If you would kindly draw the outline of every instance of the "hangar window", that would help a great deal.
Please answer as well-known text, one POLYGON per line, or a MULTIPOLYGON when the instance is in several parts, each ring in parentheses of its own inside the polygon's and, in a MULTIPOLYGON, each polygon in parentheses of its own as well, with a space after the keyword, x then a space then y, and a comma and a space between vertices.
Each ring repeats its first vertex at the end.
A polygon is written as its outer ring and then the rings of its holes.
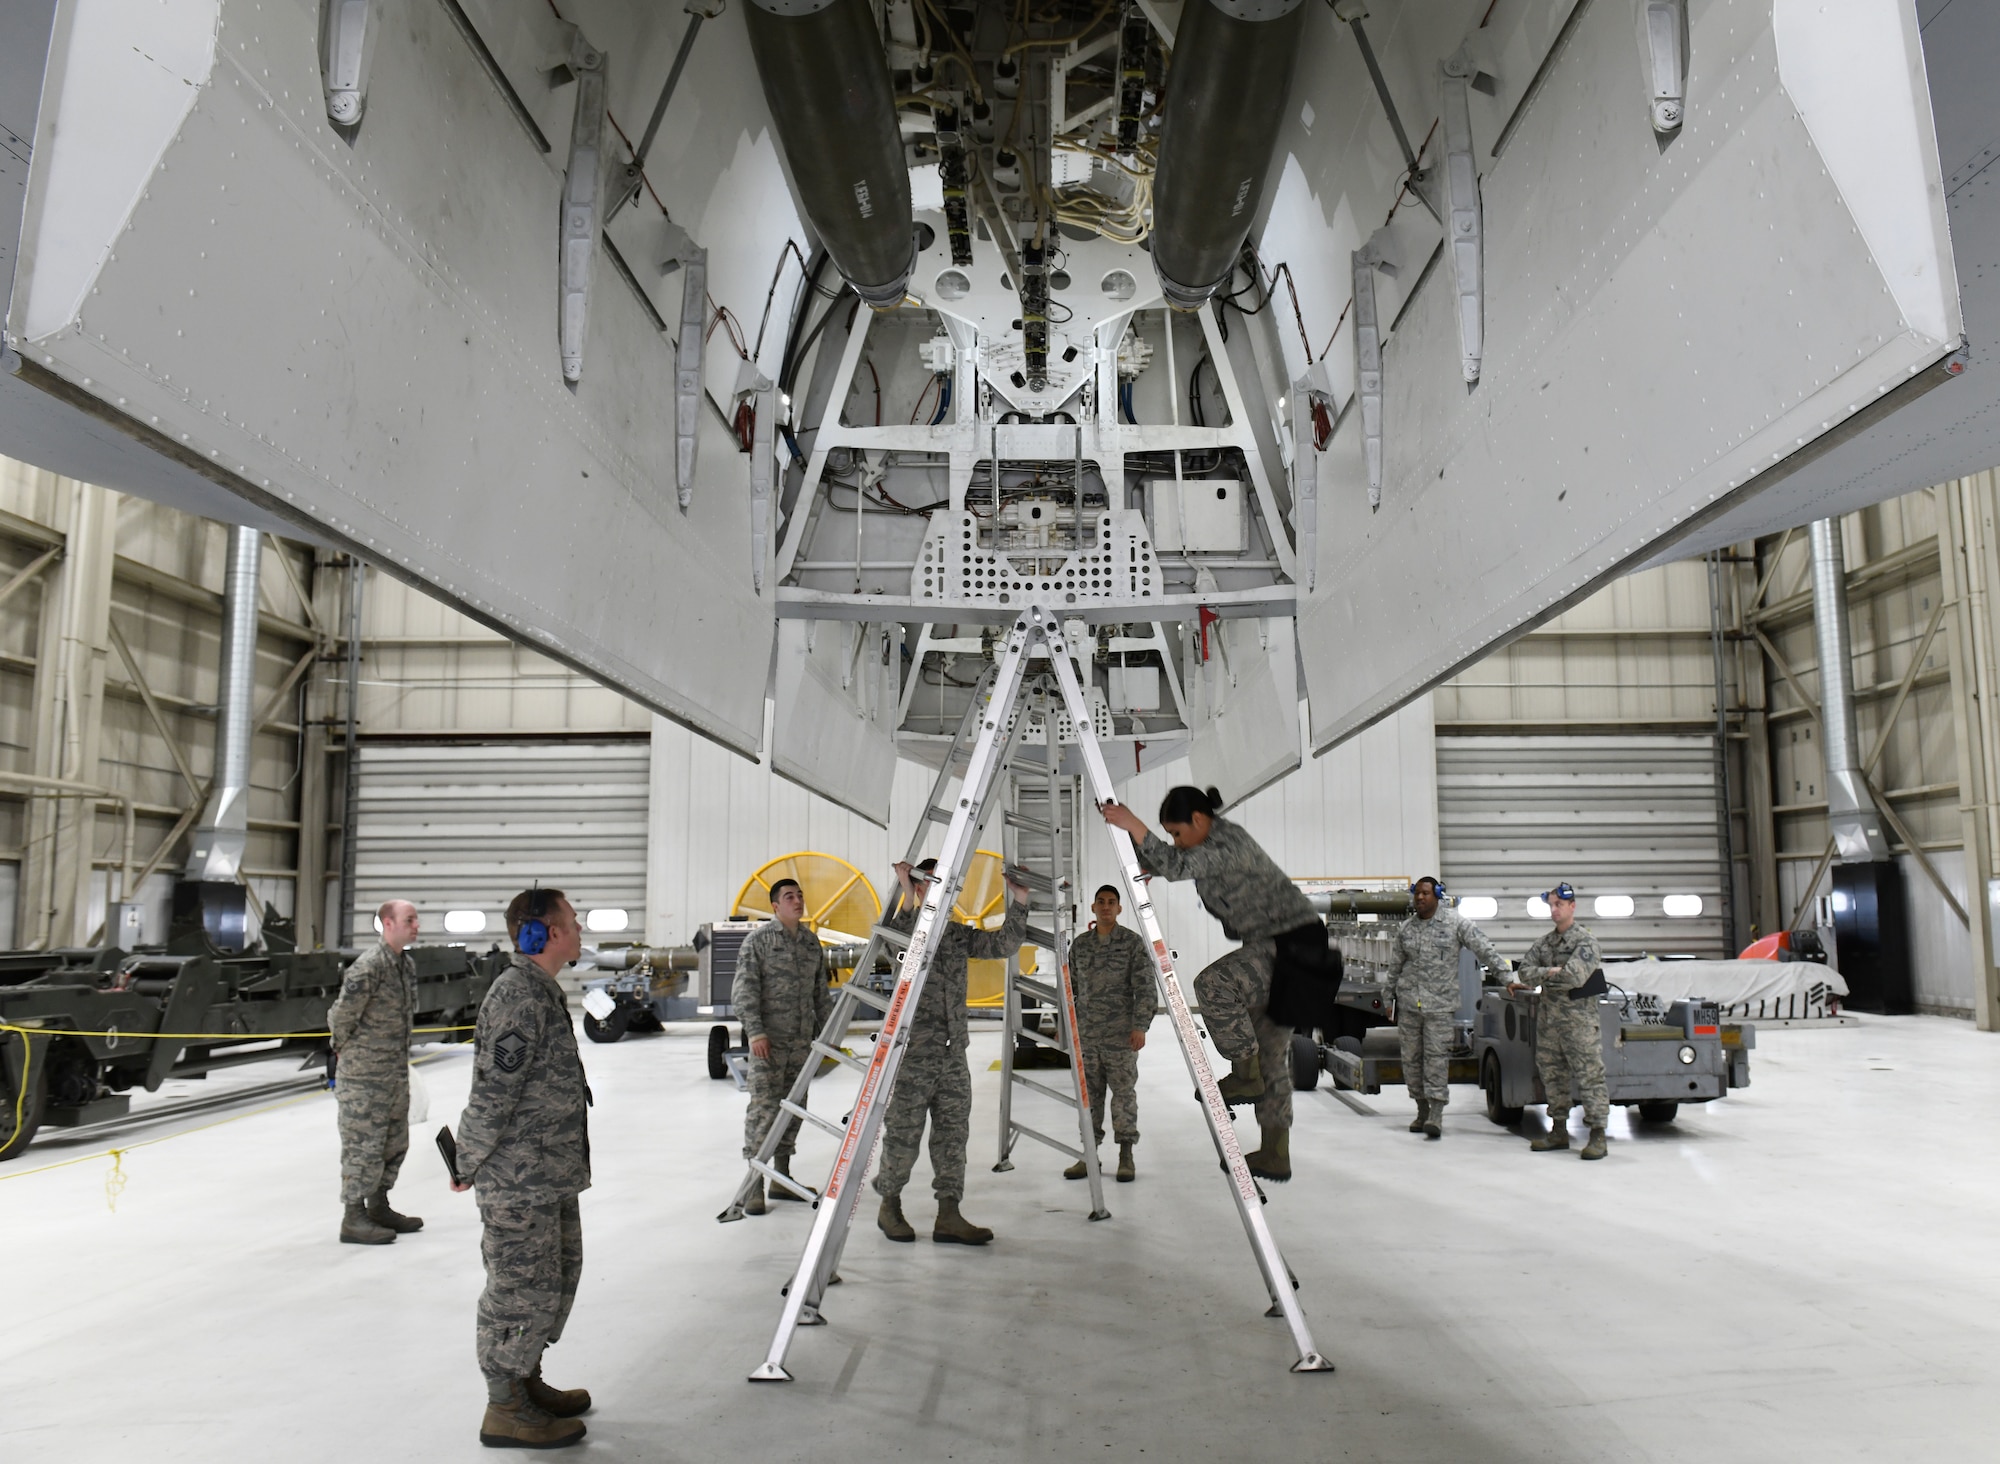
POLYGON ((1596 897, 1593 903, 1594 913, 1598 918, 1611 919, 1631 918, 1635 907, 1633 898, 1628 895, 1605 895, 1596 897))
POLYGON ((598 933, 612 933, 623 932, 628 928, 629 920, 628 913, 625 909, 615 908, 592 909, 586 917, 586 926, 590 931, 598 933))
POLYGON ((1525 903, 1524 907, 1528 917, 1536 920, 1545 920, 1550 918, 1550 909, 1545 899, 1539 895, 1529 896, 1525 903))
POLYGON ((1663 901, 1663 911, 1666 916, 1676 918, 1692 918, 1702 914, 1705 905, 1701 896, 1696 894, 1673 894, 1665 897, 1663 901))
POLYGON ((1496 918, 1498 911, 1498 902, 1494 897, 1484 896, 1467 896, 1460 899, 1458 905, 1459 911, 1464 917, 1475 920, 1482 920, 1496 918))
POLYGON ((444 917, 444 927, 447 933, 459 935, 470 935, 482 933, 488 925, 486 913, 480 910, 455 909, 447 911, 444 917))

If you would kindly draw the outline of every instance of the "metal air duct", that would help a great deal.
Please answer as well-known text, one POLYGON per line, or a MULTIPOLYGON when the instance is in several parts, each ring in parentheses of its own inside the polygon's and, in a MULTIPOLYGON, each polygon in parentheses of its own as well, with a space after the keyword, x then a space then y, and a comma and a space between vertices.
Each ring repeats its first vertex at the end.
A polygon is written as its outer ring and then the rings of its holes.
POLYGON ((209 794, 195 836, 186 875, 190 880, 239 882, 246 844, 255 669, 261 534, 256 530, 236 525, 229 533, 223 609, 215 763, 209 794))
POLYGON ((1156 274, 1169 303, 1181 309, 1199 309, 1229 277, 1261 202, 1266 177, 1285 115, 1305 11, 1300 0, 1187 0, 1176 32, 1167 82, 1155 188, 1151 251, 1156 274))
POLYGON ((1881 830, 1882 819, 1868 790, 1858 754, 1842 535, 1836 519, 1815 521, 1810 528, 1815 633, 1820 673, 1821 726, 1830 830, 1841 863, 1885 861, 1891 854, 1881 830))
POLYGON ((806 215, 836 267, 866 303, 877 309, 891 309, 904 298, 916 256, 910 186, 887 61, 869 0, 749 0, 743 8, 751 46, 777 137, 806 215))

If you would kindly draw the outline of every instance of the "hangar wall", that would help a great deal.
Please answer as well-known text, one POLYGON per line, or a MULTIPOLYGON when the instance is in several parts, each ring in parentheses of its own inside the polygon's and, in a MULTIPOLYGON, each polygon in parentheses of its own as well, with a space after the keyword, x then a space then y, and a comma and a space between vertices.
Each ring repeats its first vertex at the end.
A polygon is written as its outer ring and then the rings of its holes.
MULTIPOLYGON (((1825 778, 1820 743, 1808 536, 1804 527, 1629 576, 1487 658, 1435 692, 1439 740, 1526 737, 1610 739, 1663 735, 1715 739, 1718 682, 1727 726, 1732 945, 1812 919, 1812 902, 1828 894, 1825 778)), ((1872 776, 1900 827, 1892 842, 1910 907, 1913 968, 1920 1008, 1994 1023, 1994 985, 1986 909, 1995 833, 1986 800, 2000 762, 1986 688, 1995 685, 1992 591, 2000 582, 1994 473, 1988 472, 1887 501, 1843 517, 1860 747, 1880 754, 1872 776)))
MULTIPOLYGON (((1236 812, 1296 873, 1394 879, 1442 867, 1457 893, 1516 903, 1564 871, 1517 859, 1483 880, 1440 834, 1439 763, 1449 783, 1505 739, 1557 738, 1602 754, 1614 739, 1674 738, 1680 748, 1713 747, 1718 673, 1726 722, 1730 933, 1700 935, 1727 947, 1808 918, 1825 882, 1827 833, 1806 535, 1801 529, 1629 576, 1487 658, 1393 720, 1315 760, 1236 812)), ((217 524, 10 462, 0 462, 0 772, 90 784, 133 801, 134 867, 150 940, 164 933, 165 901, 211 766, 225 530, 217 524)), ((384 576, 366 576, 358 703, 363 759, 400 768, 454 746, 488 744, 644 764, 647 863, 635 834, 602 895, 630 905, 635 935, 676 943, 725 910, 738 884, 766 857, 808 847, 843 855, 881 886, 923 799, 929 775, 912 764, 899 771, 887 833, 384 576)), ((1864 509, 1843 519, 1861 747, 1874 751, 1909 895, 1918 997, 1925 1010, 1996 1019, 1987 898, 1998 831, 1987 790, 2000 780, 2000 720, 1981 713, 2000 690, 1992 595, 2000 583, 2000 492, 1990 471, 1864 509)), ((297 917, 307 942, 336 939, 344 780, 346 560, 338 554, 273 539, 262 575, 249 881, 268 910, 297 917)), ((0 781, 0 934, 12 944, 85 942, 97 936, 123 854, 119 797, 80 796, 0 781)), ((1173 890, 1161 906, 1183 961, 1206 960, 1215 936, 1187 890, 1173 890)), ((1600 920, 1613 947, 1695 945, 1698 924, 1642 932, 1643 918, 1624 928, 1600 920)), ((1128 794, 1143 811, 1187 771, 1179 764, 1144 774, 1128 794)), ((1699 864, 1695 819, 1683 817, 1682 871, 1699 864)), ((363 932, 379 878, 357 891, 363 932)), ((619 795, 636 820, 642 800, 635 784, 619 795)))

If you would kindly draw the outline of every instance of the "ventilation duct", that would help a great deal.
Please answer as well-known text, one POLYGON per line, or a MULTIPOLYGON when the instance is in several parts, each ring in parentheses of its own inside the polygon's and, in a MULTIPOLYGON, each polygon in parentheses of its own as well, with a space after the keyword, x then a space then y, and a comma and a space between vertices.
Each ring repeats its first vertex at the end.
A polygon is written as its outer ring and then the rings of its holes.
POLYGON ((1811 524, 1810 543, 1813 565, 1814 616, 1820 679, 1822 741, 1830 830, 1841 863, 1885 861, 1891 854, 1881 830, 1882 820, 1867 789, 1858 753, 1842 534, 1837 520, 1825 519, 1811 524))
POLYGON ((195 834, 186 877, 192 881, 239 882, 247 840, 247 818, 254 693, 261 535, 257 530, 238 526, 230 529, 223 609, 215 762, 210 792, 195 834))

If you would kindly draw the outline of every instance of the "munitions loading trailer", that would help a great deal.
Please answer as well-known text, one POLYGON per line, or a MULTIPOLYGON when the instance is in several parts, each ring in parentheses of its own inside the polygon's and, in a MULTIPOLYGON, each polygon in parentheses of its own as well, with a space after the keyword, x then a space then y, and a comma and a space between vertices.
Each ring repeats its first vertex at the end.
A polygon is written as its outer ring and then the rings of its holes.
MULTIPOLYGON (((583 982, 584 1032, 594 1042, 616 1043, 628 1032, 659 1032, 666 1022, 694 1021, 704 1016, 733 1017, 732 991, 742 943, 764 922, 761 918, 711 922, 698 927, 692 947, 622 947, 584 953, 586 962, 609 973, 583 982)), ((748 1047, 739 1027, 733 1043, 727 1023, 717 1022, 708 1033, 707 1062, 710 1078, 720 1080, 736 1075, 739 1086, 747 1086, 748 1047)), ((834 971, 851 971, 866 950, 862 943, 839 942, 825 945, 829 967, 834 971)))
MULTIPOLYGON (((1386 1035, 1390 1054, 1400 1054, 1392 1031, 1395 1017, 1389 982, 1388 951, 1398 924, 1415 909, 1407 888, 1388 890, 1345 889, 1309 894, 1312 905, 1327 921, 1329 945, 1341 952, 1343 976, 1336 1000, 1338 1022, 1333 1030, 1295 1034, 1293 1046, 1294 1089, 1314 1090, 1322 1071, 1332 1074, 1339 1086, 1362 1089, 1368 1081, 1363 1068, 1367 1053, 1379 1050, 1386 1035)), ((1468 992, 1477 995, 1479 971, 1469 952, 1462 952, 1460 979, 1464 1016, 1453 1050, 1466 1045, 1464 1078, 1457 1077, 1458 1057, 1454 1056, 1454 1081, 1472 1081, 1474 1070, 1470 1064, 1468 992)))
MULTIPOLYGON (((325 1033, 328 1010, 358 950, 298 951, 291 947, 289 923, 266 918, 260 952, 218 947, 213 932, 232 928, 230 887, 184 887, 176 893, 175 919, 166 948, 129 952, 115 947, 0 953, 0 1022, 49 1035, 0 1030, 0 1162, 18 1156, 41 1126, 76 1127, 124 1117, 133 1087, 155 1092, 167 1078, 200 1078, 215 1070, 282 1057, 304 1057, 306 1066, 323 1065, 328 1044, 325 1033)), ((467 1031, 435 1034, 438 1041, 464 1041, 486 991, 506 960, 497 950, 477 954, 459 946, 417 946, 410 951, 416 971, 416 1027, 468 1027, 467 1031)))

